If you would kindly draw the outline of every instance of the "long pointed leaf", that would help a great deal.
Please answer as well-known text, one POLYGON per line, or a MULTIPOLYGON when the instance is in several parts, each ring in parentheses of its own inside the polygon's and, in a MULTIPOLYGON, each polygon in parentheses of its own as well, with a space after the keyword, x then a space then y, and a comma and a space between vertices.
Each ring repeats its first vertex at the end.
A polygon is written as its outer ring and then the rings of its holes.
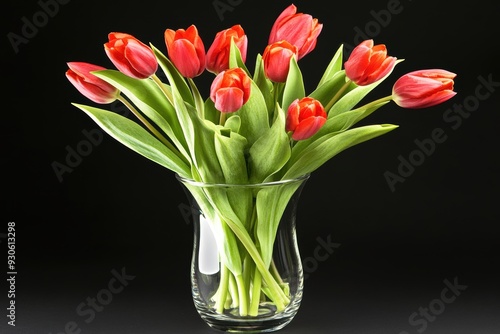
POLYGON ((294 160, 287 169, 282 179, 288 179, 298 177, 302 175, 311 173, 336 155, 348 148, 394 130, 398 126, 389 124, 383 124, 381 125, 371 125, 355 128, 339 133, 330 134, 325 136, 325 140, 320 140, 311 144, 310 146, 303 150, 299 157, 294 160))
POLYGON ((343 45, 340 45, 340 46, 334 55, 318 84, 318 88, 326 82, 328 81, 336 75, 336 73, 342 69, 343 53, 343 45))
POLYGON ((140 111, 141 111, 167 135, 171 139, 182 154, 190 161, 190 157, 187 151, 187 145, 180 125, 173 107, 158 87, 152 80, 146 79, 135 79, 115 70, 102 70, 93 74, 111 84, 125 94, 140 111))
MULTIPOLYGON (((330 118, 336 116, 341 113, 346 112, 350 110, 354 107, 370 92, 386 79, 389 77, 392 72, 392 70, 388 74, 379 80, 369 85, 363 86, 356 86, 348 92, 341 98, 336 102, 328 112, 328 117, 330 118)), ((396 64, 404 60, 403 59, 396 61, 396 64)))
POLYGON ((167 168, 184 177, 190 177, 190 168, 185 164, 181 158, 171 151, 164 145, 138 124, 131 120, 118 114, 106 110, 79 104, 73 104, 77 107, 89 115, 104 131, 124 145, 129 148, 147 158, 167 168))
POLYGON ((283 167, 289 159, 291 152, 289 138, 285 131, 285 116, 281 109, 277 106, 277 118, 270 129, 252 145, 249 151, 249 159, 250 181, 253 183, 263 182, 283 167))
POLYGON ((266 102, 260 90, 253 80, 251 82, 251 92, 250 97, 247 102, 243 105, 237 113, 241 118, 241 123, 240 134, 247 138, 249 146, 254 145, 252 144, 270 128, 269 119, 266 102))
POLYGON ((295 58, 296 57, 291 57, 290 61, 289 70, 285 84, 283 92, 283 97, 281 106, 283 110, 287 111, 290 104, 296 99, 302 99, 305 95, 305 89, 302 74, 295 58))
POLYGON ((328 119, 321 129, 313 136, 309 139, 298 141, 292 151, 292 160, 297 157, 314 142, 319 141, 326 140, 328 134, 338 133, 346 130, 350 128, 358 122, 366 117, 389 102, 385 101, 371 106, 363 106, 328 119))

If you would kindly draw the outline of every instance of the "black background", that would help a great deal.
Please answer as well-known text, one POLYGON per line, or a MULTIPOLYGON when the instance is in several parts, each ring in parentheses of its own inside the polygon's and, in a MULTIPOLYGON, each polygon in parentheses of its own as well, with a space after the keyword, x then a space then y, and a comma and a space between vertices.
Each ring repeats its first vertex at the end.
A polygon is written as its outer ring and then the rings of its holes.
MULTIPOLYGON (((485 333, 500 333, 498 214, 499 165, 497 161, 500 87, 480 88, 480 78, 500 83, 497 48, 499 3, 483 0, 463 4, 425 0, 400 0, 397 13, 385 17, 380 13, 396 0, 354 2, 294 1, 299 11, 316 16, 324 26, 315 50, 299 62, 308 91, 314 87, 335 51, 343 42, 348 48, 361 40, 359 31, 388 46, 389 54, 406 60, 395 68, 393 75, 369 96, 376 98, 388 95, 395 80, 404 73, 422 68, 443 68, 456 73, 455 88, 457 96, 441 105, 423 110, 404 110, 391 103, 370 117, 366 123, 391 123, 401 125, 397 130, 341 153, 313 174, 304 189, 298 211, 299 243, 303 259, 311 258, 321 239, 341 244, 329 258, 310 269, 299 314, 282 333, 485 333), (399 157, 407 159, 418 150, 415 140, 429 140, 434 129, 442 129, 446 137, 392 192, 383 173, 398 173, 399 157), (447 279, 468 287, 425 327, 410 324, 409 315, 439 299, 447 279), (459 124, 442 118, 454 104, 465 104, 472 112, 459 124), (478 101, 478 92, 490 95, 478 101)), ((207 48, 216 32, 240 23, 249 37, 248 62, 252 68, 257 53, 263 52, 273 21, 290 2, 282 1, 219 1, 230 6, 219 16, 212 1, 69 1, 51 9, 52 15, 43 23, 42 2, 4 2, 1 17, 2 32, 1 65, 2 70, 1 181, 0 234, 6 233, 8 221, 16 222, 16 327, 7 326, 7 287, 3 278, 0 293, 0 333, 64 333, 66 324, 75 321, 82 333, 212 333, 198 316, 191 301, 189 270, 192 242, 192 226, 186 222, 180 209, 186 204, 184 193, 171 172, 139 156, 106 135, 78 165, 58 179, 52 166, 55 161, 65 164, 68 147, 75 149, 84 139, 83 130, 91 131, 97 127, 84 113, 71 106, 72 102, 90 104, 64 77, 67 61, 85 61, 112 68, 102 48, 110 31, 127 32, 163 50, 163 31, 196 25, 207 48), (136 277, 89 323, 76 313, 76 307, 106 287, 114 269, 136 277), (26 20, 33 22, 34 14, 40 26, 15 50, 8 37, 22 34, 26 20)), ((211 78, 207 72, 196 80, 205 97, 211 78)), ((3 277, 7 276, 6 241, 4 234, 1 239, 3 277)))

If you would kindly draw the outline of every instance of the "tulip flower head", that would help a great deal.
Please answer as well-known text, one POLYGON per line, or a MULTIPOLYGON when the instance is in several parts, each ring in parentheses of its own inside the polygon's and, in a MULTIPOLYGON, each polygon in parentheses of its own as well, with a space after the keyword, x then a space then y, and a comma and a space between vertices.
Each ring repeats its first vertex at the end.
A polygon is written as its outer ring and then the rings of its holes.
POLYGON ((297 57, 297 49, 298 48, 286 41, 279 41, 281 42, 276 42, 267 46, 264 51, 262 57, 264 65, 264 70, 265 74, 271 81, 278 82, 285 82, 288 74, 289 70, 290 61, 292 57, 297 57))
POLYGON ((454 79, 457 74, 441 69, 428 69, 415 71, 405 74, 396 81, 393 87, 392 96, 395 103, 401 107, 414 109, 430 107, 444 102, 451 98, 457 93, 453 91, 454 85, 454 79))
POLYGON ((67 64, 69 68, 66 73, 66 76, 69 80, 81 94, 96 103, 103 104, 107 104, 116 100, 120 92, 113 86, 91 73, 94 71, 105 70, 104 67, 83 62, 68 62, 67 64))
POLYGON ((109 41, 104 44, 105 52, 119 71, 131 77, 139 79, 144 79, 149 77, 157 71, 158 65, 156 58, 151 48, 146 45, 130 34, 113 32, 109 34, 108 37, 109 41))
POLYGON ((232 39, 240 52, 242 61, 245 62, 247 51, 248 39, 244 32, 243 28, 239 25, 235 25, 235 26, 217 33, 213 42, 207 52, 206 59, 206 66, 207 70, 216 74, 217 74, 229 68, 229 60, 231 43, 232 39))
POLYGON ((360 86, 368 85, 381 79, 391 72, 395 67, 397 58, 388 56, 386 46, 382 44, 374 45, 373 40, 365 40, 353 49, 348 59, 344 64, 346 76, 355 83, 360 86))
POLYGON ((327 119, 327 115, 323 107, 319 101, 310 97, 306 97, 294 100, 290 105, 287 112, 286 125, 286 131, 292 131, 292 139, 297 140, 302 140, 307 139, 317 133, 319 129, 323 126, 327 119))
POLYGON ((182 75, 187 78, 193 78, 198 76, 205 70, 205 48, 203 42, 198 33, 196 26, 192 25, 185 30, 183 29, 179 29, 175 31, 171 29, 165 29, 164 36, 169 58, 182 75))
POLYGON ((249 99, 251 91, 251 80, 243 69, 239 68, 233 68, 219 73, 211 84, 210 95, 211 100, 215 103, 215 108, 223 113, 230 113, 239 110, 249 99))
POLYGON ((297 12, 296 6, 292 4, 283 11, 276 20, 271 30, 268 44, 272 44, 284 40, 297 47, 298 60, 302 58, 309 53, 315 48, 317 42, 317 38, 321 31, 323 26, 322 24, 318 23, 318 19, 312 17, 311 15, 297 12))

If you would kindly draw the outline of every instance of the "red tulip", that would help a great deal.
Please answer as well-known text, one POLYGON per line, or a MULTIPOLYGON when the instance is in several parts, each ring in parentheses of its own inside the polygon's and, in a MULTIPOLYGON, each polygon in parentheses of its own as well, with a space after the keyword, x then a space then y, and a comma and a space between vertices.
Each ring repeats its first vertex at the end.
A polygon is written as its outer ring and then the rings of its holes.
POLYGON ((313 50, 316 46, 317 38, 321 31, 323 25, 318 23, 317 19, 313 19, 311 15, 300 13, 296 13, 297 9, 295 5, 292 4, 285 9, 276 20, 271 30, 268 44, 272 44, 280 41, 285 40, 298 48, 298 59, 300 59, 313 50))
POLYGON ((215 108, 221 112, 226 113, 234 112, 240 109, 249 99, 251 90, 251 80, 243 69, 239 68, 234 68, 221 72, 217 75, 212 83, 210 91, 210 98, 215 104, 215 108))
POLYGON ((197 29, 193 24, 187 30, 179 29, 175 31, 170 29, 165 29, 164 36, 169 58, 183 76, 187 78, 193 78, 200 75, 205 70, 205 48, 197 29))
POLYGON ((158 63, 152 49, 131 35, 124 33, 110 33, 108 36, 109 42, 104 44, 106 53, 118 70, 131 77, 139 79, 144 79, 149 77, 155 73, 158 67, 158 63))
POLYGON ((74 85, 81 94, 96 103, 103 104, 107 104, 116 100, 120 92, 115 87, 101 79, 91 73, 92 71, 105 70, 104 67, 82 62, 69 62, 67 64, 69 68, 66 73, 66 76, 70 82, 74 85))
POLYGON ((262 57, 264 64, 264 71, 266 75, 271 81, 278 82, 285 82, 289 71, 290 58, 297 57, 297 49, 298 48, 286 41, 281 41, 268 45, 265 49, 262 57))
POLYGON ((248 39, 240 25, 235 25, 235 26, 217 33, 214 40, 207 53, 206 66, 207 70, 216 74, 217 74, 229 68, 229 60, 231 40, 234 40, 236 46, 239 50, 244 63, 246 58, 248 39))
POLYGON ((286 121, 286 131, 293 131, 292 139, 297 140, 302 140, 307 139, 317 133, 319 129, 323 126, 327 119, 327 115, 323 107, 319 101, 309 97, 305 97, 301 99, 297 99, 291 103, 288 109, 286 121))
POLYGON ((442 69, 429 69, 427 70, 420 70, 408 73, 399 78, 394 85, 392 95, 395 103, 402 107, 415 109, 428 107, 436 105, 446 101, 457 94, 453 91, 454 83, 453 79, 456 77, 456 74, 442 69))
POLYGON ((355 83, 360 86, 368 85, 381 79, 393 70, 397 59, 394 57, 387 56, 387 50, 385 45, 381 44, 374 46, 373 40, 365 40, 354 48, 349 58, 344 64, 346 76, 355 83))

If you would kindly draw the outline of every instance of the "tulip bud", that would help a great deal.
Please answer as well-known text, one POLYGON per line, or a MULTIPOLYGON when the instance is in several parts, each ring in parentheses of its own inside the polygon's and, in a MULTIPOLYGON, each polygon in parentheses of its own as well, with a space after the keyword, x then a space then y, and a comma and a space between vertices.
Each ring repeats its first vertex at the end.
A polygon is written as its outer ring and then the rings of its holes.
POLYGON ((233 68, 222 72, 217 75, 212 83, 210 91, 210 98, 215 104, 216 109, 223 113, 228 113, 237 111, 248 101, 251 91, 251 80, 243 69, 239 68, 233 68))
POLYGON ((118 70, 131 77, 139 79, 144 79, 149 77, 157 71, 158 65, 157 61, 152 49, 131 35, 123 33, 110 33, 108 36, 109 41, 104 44, 105 50, 106 53, 118 70))
POLYGON ((453 80, 457 74, 440 69, 429 69, 427 70, 420 70, 408 73, 399 78, 394 84, 392 94, 394 102, 398 105, 404 108, 410 108, 414 109, 430 107, 446 101, 457 94, 453 90, 454 84, 453 80))
POLYGON ((207 53, 206 67, 208 71, 217 74, 229 68, 229 61, 231 42, 232 39, 240 52, 242 61, 245 62, 246 58, 248 39, 240 25, 235 25, 235 26, 217 33, 214 40, 207 53))
POLYGON ((392 71, 396 64, 396 58, 394 57, 387 56, 387 50, 385 45, 381 44, 374 46, 373 40, 365 40, 353 49, 349 58, 344 64, 346 76, 355 83, 360 86, 368 85, 381 79, 392 71))
POLYGON ((297 47, 298 60, 300 59, 313 50, 316 46, 317 38, 321 31, 323 25, 318 23, 317 19, 313 19, 311 15, 300 13, 296 13, 297 9, 295 5, 292 4, 285 9, 276 20, 271 30, 268 44, 272 44, 284 40, 297 47))
POLYGON ((319 129, 323 126, 327 119, 327 115, 323 107, 319 101, 310 97, 304 97, 304 98, 293 101, 288 108, 286 122, 286 131, 290 131, 293 132, 292 139, 297 140, 302 140, 307 139, 317 133, 319 129))
POLYGON ((205 70, 205 48, 197 29, 193 24, 187 30, 179 29, 175 31, 170 29, 165 29, 164 36, 169 58, 181 74, 183 76, 187 78, 193 78, 200 75, 205 70))
POLYGON ((289 70, 290 61, 292 57, 297 57, 297 48, 285 40, 268 45, 265 49, 262 58, 263 59, 265 75, 272 81, 277 82, 285 82, 288 74, 289 70))
POLYGON ((67 64, 69 68, 66 73, 66 76, 70 82, 74 85, 81 94, 96 103, 103 104, 107 104, 116 100, 120 91, 110 84, 92 74, 93 71, 105 70, 105 68, 100 66, 82 62, 69 62, 67 64))

